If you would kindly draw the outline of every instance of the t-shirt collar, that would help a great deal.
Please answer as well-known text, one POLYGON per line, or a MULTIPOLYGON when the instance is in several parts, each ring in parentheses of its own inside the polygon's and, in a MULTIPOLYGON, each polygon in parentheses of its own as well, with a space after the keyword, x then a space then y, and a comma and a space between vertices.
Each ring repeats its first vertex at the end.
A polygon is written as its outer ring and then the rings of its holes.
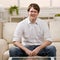
MULTIPOLYGON (((30 22, 29 17, 28 18, 28 24, 31 24, 31 20, 30 22)), ((38 24, 38 19, 35 20, 37 21, 33 24, 38 24)))

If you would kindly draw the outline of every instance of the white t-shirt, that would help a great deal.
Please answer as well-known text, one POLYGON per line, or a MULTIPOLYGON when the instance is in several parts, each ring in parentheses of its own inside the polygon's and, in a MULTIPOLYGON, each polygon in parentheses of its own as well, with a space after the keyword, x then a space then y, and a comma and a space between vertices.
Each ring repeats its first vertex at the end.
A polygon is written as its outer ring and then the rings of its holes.
POLYGON ((14 33, 13 41, 17 41, 22 42, 23 45, 40 45, 45 41, 43 40, 47 40, 52 41, 50 33, 47 22, 38 18, 37 18, 35 23, 33 24, 30 22, 29 17, 23 20, 24 21, 19 22, 14 33))

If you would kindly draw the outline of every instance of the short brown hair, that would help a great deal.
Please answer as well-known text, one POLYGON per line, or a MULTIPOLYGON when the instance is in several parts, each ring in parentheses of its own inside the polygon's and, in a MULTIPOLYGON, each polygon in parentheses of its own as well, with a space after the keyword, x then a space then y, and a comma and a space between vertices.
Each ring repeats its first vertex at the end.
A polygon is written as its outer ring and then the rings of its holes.
POLYGON ((40 6, 39 8, 38 4, 34 3, 31 3, 28 7, 27 11, 29 12, 30 8, 32 7, 38 11, 39 14, 40 10, 40 6))

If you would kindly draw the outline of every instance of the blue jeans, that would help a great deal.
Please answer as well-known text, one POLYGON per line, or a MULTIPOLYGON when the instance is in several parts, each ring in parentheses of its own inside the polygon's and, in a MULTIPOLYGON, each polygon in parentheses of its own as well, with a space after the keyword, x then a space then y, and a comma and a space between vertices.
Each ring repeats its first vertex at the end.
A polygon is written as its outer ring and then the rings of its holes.
MULTIPOLYGON (((48 46, 46 47, 40 51, 39 52, 37 55, 40 56, 48 56, 49 58, 47 59, 51 60, 50 57, 55 57, 54 60, 56 60, 56 50, 55 46, 48 46)), ((28 56, 23 50, 17 47, 12 47, 11 49, 10 47, 9 54, 10 52, 10 57, 23 57, 28 56)), ((31 50, 33 50, 40 45, 33 45, 31 46, 24 46, 27 48, 31 50)), ((17 59, 11 59, 14 60, 19 60, 17 59)))

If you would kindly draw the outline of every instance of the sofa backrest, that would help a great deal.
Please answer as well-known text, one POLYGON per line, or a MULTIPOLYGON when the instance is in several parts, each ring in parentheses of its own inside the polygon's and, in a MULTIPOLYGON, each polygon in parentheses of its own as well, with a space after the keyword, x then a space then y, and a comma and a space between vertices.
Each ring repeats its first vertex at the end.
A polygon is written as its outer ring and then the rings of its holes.
POLYGON ((6 22, 4 23, 3 24, 3 38, 8 42, 6 43, 11 43, 12 42, 13 34, 17 25, 17 23, 16 22, 12 23, 14 22, 6 22))
POLYGON ((2 34, 3 30, 2 32, 3 23, 1 22, 0 22, 0 39, 2 39, 2 34))
POLYGON ((54 42, 60 42, 60 21, 58 20, 54 20, 50 22, 49 21, 50 30, 52 38, 54 42))
MULTIPOLYGON (((17 23, 15 22, 7 22, 3 23, 3 38, 9 43, 11 43, 12 42, 13 34, 17 25, 17 23)), ((56 20, 52 21, 49 21, 49 27, 52 37, 53 41, 57 42, 60 41, 60 21, 54 21, 56 20)))

